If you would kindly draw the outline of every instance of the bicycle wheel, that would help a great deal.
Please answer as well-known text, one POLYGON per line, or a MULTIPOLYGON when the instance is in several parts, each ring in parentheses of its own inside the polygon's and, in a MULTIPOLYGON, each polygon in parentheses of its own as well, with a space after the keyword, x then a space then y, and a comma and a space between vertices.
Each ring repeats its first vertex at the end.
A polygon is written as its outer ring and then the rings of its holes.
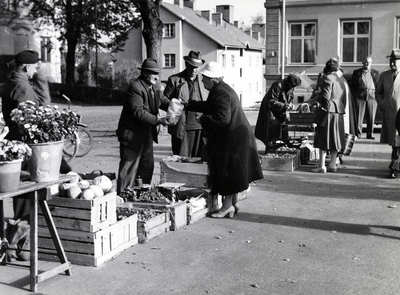
POLYGON ((89 130, 83 127, 79 126, 77 132, 79 139, 80 140, 76 157, 81 157, 85 155, 90 152, 90 151, 93 147, 93 137, 89 130))
POLYGON ((78 146, 77 142, 76 133, 75 133, 71 135, 67 135, 67 136, 64 141, 63 154, 64 159, 68 162, 72 160, 77 154, 78 150, 78 146))

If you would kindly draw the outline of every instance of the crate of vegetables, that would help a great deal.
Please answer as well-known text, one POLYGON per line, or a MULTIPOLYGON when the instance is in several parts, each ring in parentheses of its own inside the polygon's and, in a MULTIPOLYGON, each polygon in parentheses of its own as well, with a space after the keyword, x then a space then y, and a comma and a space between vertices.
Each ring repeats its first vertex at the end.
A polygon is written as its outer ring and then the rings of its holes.
POLYGON ((161 210, 146 208, 140 208, 135 206, 131 203, 123 203, 118 205, 117 209, 117 213, 118 219, 126 218, 132 215, 137 215, 138 217, 137 225, 138 239, 138 243, 144 243, 156 237, 169 231, 171 225, 169 212, 165 210, 161 210))
POLYGON ((145 185, 138 187, 127 187, 121 192, 120 197, 126 202, 120 206, 128 206, 139 209, 149 209, 162 210, 168 212, 170 215, 170 219, 171 223, 170 230, 173 231, 177 230, 187 225, 186 208, 186 204, 178 198, 180 188, 184 183, 164 183, 154 187, 152 187, 145 185))
MULTIPOLYGON (((57 195, 54 195, 52 199, 47 202, 51 212, 55 224, 58 229, 68 229, 89 232, 95 232, 108 227, 116 222, 116 201, 117 197, 115 191, 111 191, 112 185, 110 180, 105 176, 100 176, 100 178, 91 181, 81 180, 76 182, 61 184, 57 195)), ((46 226, 46 221, 39 210, 38 222, 39 226, 46 226)))
POLYGON ((296 154, 282 153, 283 154, 277 153, 267 153, 266 155, 260 156, 261 165, 263 170, 282 171, 287 171, 291 172, 297 169, 297 165, 298 161, 297 156, 296 154))
POLYGON ((295 154, 296 156, 295 160, 297 161, 294 164, 296 170, 300 165, 300 153, 301 153, 299 148, 284 146, 282 146, 275 150, 274 153, 279 154, 295 154))

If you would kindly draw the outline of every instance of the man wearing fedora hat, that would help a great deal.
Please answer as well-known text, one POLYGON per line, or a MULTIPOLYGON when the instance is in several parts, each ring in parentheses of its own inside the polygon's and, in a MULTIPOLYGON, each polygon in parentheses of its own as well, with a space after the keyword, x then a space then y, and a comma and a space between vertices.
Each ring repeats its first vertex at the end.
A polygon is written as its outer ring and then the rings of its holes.
MULTIPOLYGON (((185 64, 185 69, 181 72, 171 76, 169 78, 164 91, 164 95, 171 100, 174 98, 179 99, 184 102, 195 101, 204 101, 207 99, 208 93, 201 81, 202 77, 198 70, 205 62, 202 58, 201 53, 196 51, 190 51, 188 56, 184 56, 185 64)), ((172 125, 168 126, 168 131, 171 135, 171 141, 173 154, 188 157, 200 157, 204 151, 204 144, 202 134, 202 127, 195 119, 198 114, 184 109, 179 120, 176 125, 172 125)))
POLYGON ((206 101, 189 101, 187 107, 188 111, 197 111, 203 114, 196 119, 201 125, 206 134, 208 139, 207 146, 208 165, 210 173, 211 183, 212 188, 211 193, 214 195, 219 194, 223 196, 223 206, 219 211, 210 215, 214 218, 223 218, 226 216, 233 217, 234 213, 238 213, 239 208, 237 204, 239 194, 245 194, 249 184, 256 180, 262 179, 263 175, 260 163, 255 139, 252 129, 242 108, 237 93, 227 84, 223 80, 223 72, 221 66, 216 62, 212 61, 207 63, 202 72, 202 80, 206 89, 210 91, 206 101))
POLYGON ((396 117, 397 113, 400 108, 400 49, 393 49, 390 56, 386 56, 390 59, 389 61, 390 69, 381 73, 376 90, 376 98, 378 105, 382 111, 383 121, 381 132, 381 143, 388 143, 392 146, 391 161, 389 167, 390 171, 389 178, 397 178, 397 174, 400 169, 399 165, 400 149, 400 137, 396 130, 396 117))
POLYGON ((117 183, 117 192, 118 194, 127 187, 133 187, 137 178, 140 176, 144 184, 150 184, 153 176, 154 166, 153 141, 158 143, 157 132, 156 126, 161 124, 166 126, 167 122, 165 117, 161 118, 158 116, 160 108, 167 111, 170 102, 167 98, 159 97, 157 89, 157 82, 159 78, 160 68, 156 59, 150 58, 144 60, 140 69, 142 73, 136 80, 132 82, 127 91, 124 102, 118 125, 117 134, 120 145, 120 159, 117 183))

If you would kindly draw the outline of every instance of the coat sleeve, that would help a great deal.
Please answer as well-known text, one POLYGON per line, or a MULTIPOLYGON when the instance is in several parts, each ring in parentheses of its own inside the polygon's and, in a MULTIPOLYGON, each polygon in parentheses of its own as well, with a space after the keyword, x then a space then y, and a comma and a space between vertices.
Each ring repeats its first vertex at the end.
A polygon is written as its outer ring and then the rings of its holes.
POLYGON ((201 118, 201 124, 204 129, 208 129, 220 127, 224 126, 230 123, 231 119, 231 105, 230 100, 229 93, 224 91, 225 92, 219 92, 215 97, 215 101, 210 104, 205 104, 206 108, 204 110, 204 114, 201 118))
POLYGON ((143 123, 155 126, 157 122, 157 116, 150 113, 148 105, 148 95, 145 89, 140 87, 136 87, 133 85, 131 85, 128 90, 126 97, 126 102, 127 106, 131 111, 135 119, 143 123))

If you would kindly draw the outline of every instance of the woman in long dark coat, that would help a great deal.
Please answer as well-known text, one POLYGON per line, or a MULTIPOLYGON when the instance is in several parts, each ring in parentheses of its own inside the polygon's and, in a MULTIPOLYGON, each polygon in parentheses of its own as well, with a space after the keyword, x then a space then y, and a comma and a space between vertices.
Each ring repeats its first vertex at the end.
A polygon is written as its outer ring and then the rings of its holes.
POLYGON ((218 212, 211 215, 215 218, 222 218, 228 215, 232 218, 237 206, 237 194, 248 189, 250 183, 256 180, 263 178, 262 169, 259 160, 255 138, 252 132, 252 129, 241 107, 239 99, 235 91, 227 84, 223 80, 222 70, 219 64, 215 62, 209 62, 202 71, 203 77, 203 82, 206 89, 210 91, 207 101, 190 101, 186 109, 203 113, 203 115, 197 119, 201 124, 207 138, 208 166, 209 166, 213 195, 218 193, 224 197, 223 206, 218 212))

